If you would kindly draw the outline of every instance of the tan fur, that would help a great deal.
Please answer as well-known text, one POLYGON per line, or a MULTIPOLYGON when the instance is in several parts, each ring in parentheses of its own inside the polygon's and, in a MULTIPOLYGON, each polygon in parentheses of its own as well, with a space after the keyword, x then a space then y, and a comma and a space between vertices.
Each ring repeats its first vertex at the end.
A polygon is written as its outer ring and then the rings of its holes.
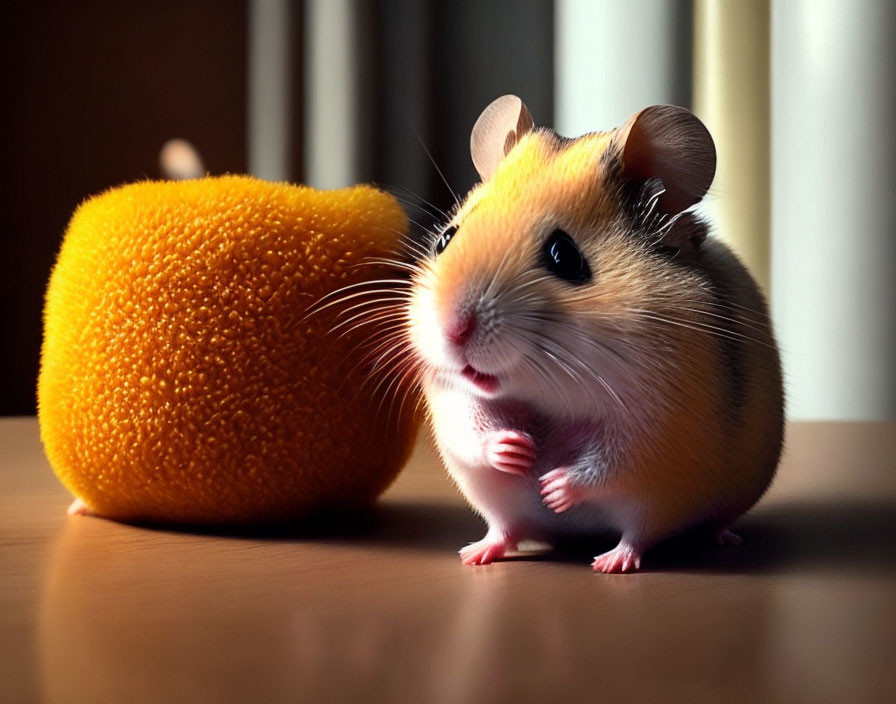
MULTIPOLYGON (((780 454, 783 432, 783 396, 779 358, 765 302, 752 277, 724 244, 709 238, 695 251, 688 251, 686 235, 703 227, 689 214, 684 214, 668 236, 686 244, 675 262, 650 252, 647 244, 632 233, 611 168, 617 133, 597 133, 566 141, 548 130, 536 130, 523 136, 486 182, 473 189, 452 220, 459 230, 445 252, 426 265, 427 275, 418 279, 417 301, 424 295, 441 322, 465 306, 473 306, 484 291, 513 300, 513 289, 524 289, 528 298, 574 322, 594 340, 603 340, 623 353, 625 362, 602 357, 623 407, 611 402, 581 410, 605 424, 607 441, 617 450, 610 473, 595 492, 612 504, 608 511, 623 534, 645 546, 682 529, 704 522, 722 530, 757 501, 772 479, 780 454), (546 234, 558 228, 574 234, 593 271, 593 281, 579 288, 547 275, 536 264, 546 234), (676 325, 653 317, 675 319, 676 325)), ((436 436, 440 435, 438 411, 434 409, 436 436)), ((488 510, 471 501, 489 519, 488 510)))

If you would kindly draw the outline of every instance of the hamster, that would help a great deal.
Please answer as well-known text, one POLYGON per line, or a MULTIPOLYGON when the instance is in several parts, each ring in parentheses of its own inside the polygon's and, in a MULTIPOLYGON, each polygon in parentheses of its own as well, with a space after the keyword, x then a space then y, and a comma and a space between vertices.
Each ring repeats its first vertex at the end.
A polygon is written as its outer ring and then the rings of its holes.
POLYGON ((452 479, 489 527, 484 538, 460 550, 463 563, 485 566, 529 539, 550 543, 610 531, 620 534, 618 546, 594 559, 593 570, 610 573, 638 570, 644 553, 659 541, 690 528, 704 527, 721 543, 741 542, 728 527, 760 498, 773 479, 783 442, 784 404, 779 356, 766 303, 755 281, 726 244, 707 236, 707 225, 690 209, 702 199, 713 179, 716 159, 713 140, 701 121, 684 108, 658 104, 640 111, 619 128, 570 139, 534 125, 528 110, 517 96, 500 97, 476 121, 471 138, 472 159, 481 178, 415 264, 406 304, 407 340, 414 354, 436 444, 452 479))

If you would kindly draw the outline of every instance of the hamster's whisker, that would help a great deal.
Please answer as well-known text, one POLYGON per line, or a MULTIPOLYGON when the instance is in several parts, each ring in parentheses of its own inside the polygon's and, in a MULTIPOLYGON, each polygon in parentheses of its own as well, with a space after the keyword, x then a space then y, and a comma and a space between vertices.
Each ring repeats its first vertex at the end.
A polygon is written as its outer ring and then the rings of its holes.
POLYGON ((560 390, 571 417, 575 415, 573 405, 566 389, 565 385, 557 381, 552 370, 544 365, 542 361, 528 353, 524 352, 521 358, 524 365, 532 374, 534 379, 542 384, 546 393, 555 393, 556 388, 560 390))
MULTIPOLYGON (((617 359, 627 365, 631 365, 631 360, 599 336, 592 336, 588 335, 576 325, 572 325, 567 323, 563 323, 563 328, 566 333, 574 337, 580 342, 591 349, 609 354, 617 359)), ((626 338, 624 337, 613 337, 613 343, 624 345, 628 349, 636 353, 640 352, 640 347, 627 342, 626 338)), ((613 329, 619 329, 615 327, 613 329)))
POLYGON ((734 313, 741 312, 750 314, 756 317, 756 320, 762 321, 762 313, 748 306, 742 305, 729 300, 724 302, 716 300, 708 300, 704 301, 685 299, 681 300, 675 299, 681 302, 698 305, 710 305, 734 313))
POLYGON ((690 312, 699 315, 726 322, 729 322, 739 326, 761 334, 763 329, 755 326, 743 318, 734 318, 710 311, 700 309, 684 307, 679 307, 679 310, 690 312))
MULTIPOLYGON (((406 291, 408 296, 410 296, 410 281, 407 279, 390 279, 375 279, 353 283, 339 288, 319 298, 306 308, 306 314, 302 321, 306 320, 310 316, 332 305, 344 300, 348 300, 349 297, 335 298, 344 293, 368 286, 372 286, 386 284, 396 284, 401 288, 390 288, 378 289, 372 292, 380 291, 389 293, 399 291, 406 291)), ((365 295, 366 291, 362 291, 357 295, 365 295)))
POLYGON ((404 406, 411 393, 416 393, 418 399, 412 411, 412 415, 415 417, 419 409, 419 397, 422 392, 422 383, 419 374, 417 365, 411 360, 401 372, 402 378, 399 384, 403 387, 402 398, 399 407, 399 419, 402 415, 404 406))
MULTIPOLYGON (((435 214, 422 207, 418 204, 393 193, 392 195, 399 201, 414 208, 417 208, 432 219, 438 219, 438 215, 435 214)), ((406 208, 405 211, 405 215, 408 221, 418 227, 419 229, 424 230, 429 229, 426 225, 413 218, 408 213, 406 208)))
POLYGON ((372 326, 376 326, 375 331, 378 335, 382 335, 393 330, 403 328, 406 324, 403 316, 385 315, 381 315, 374 318, 364 320, 346 329, 339 335, 337 339, 341 339, 344 337, 361 328, 372 326), (387 325, 386 323, 392 323, 387 325))
MULTIPOLYGON (((412 355, 401 359, 390 369, 382 371, 382 378, 373 391, 374 395, 380 394, 380 402, 377 409, 377 416, 382 412, 382 405, 388 396, 390 400, 387 422, 391 418, 395 400, 403 384, 411 381, 413 385, 417 378, 414 367, 415 361, 412 355), (391 379, 381 394, 380 390, 383 384, 387 379, 391 379)), ((402 395, 402 403, 399 408, 399 419, 401 415, 407 394, 407 388, 402 395)))
POLYGON ((591 374, 597 381, 624 411, 631 415, 632 415, 628 408, 622 399, 607 381, 601 375, 589 370, 591 374))
POLYGON ((357 263, 345 268, 354 268, 365 262, 371 262, 378 260, 386 269, 393 268, 401 268, 411 265, 417 265, 422 253, 416 249, 420 246, 413 235, 403 230, 392 230, 391 232, 397 236, 396 246, 388 251, 380 253, 375 256, 366 256, 357 263))
MULTIPOLYGON (((575 352, 555 335, 545 334, 545 323, 550 323, 552 327, 559 327, 563 332, 565 336, 573 337, 586 348, 595 350, 599 352, 608 352, 622 361, 627 362, 624 356, 601 341, 587 336, 577 327, 564 322, 556 316, 545 314, 524 314, 522 317, 536 324, 535 328, 529 330, 543 339, 549 341, 556 350, 562 352, 563 356, 552 354, 542 346, 541 348, 568 372, 572 375, 572 368, 568 365, 573 364, 596 381, 623 410, 629 412, 627 405, 604 377, 580 360, 575 352), (563 361, 568 358, 568 362, 563 361)), ((589 385, 585 384, 580 375, 575 374, 596 405, 600 405, 591 390, 589 385)))
POLYGON ((398 268, 416 273, 421 270, 419 265, 410 262, 372 257, 368 257, 346 268, 350 269, 374 266, 385 266, 398 268))
POLYGON ((431 424, 432 420, 432 415, 426 400, 424 386, 419 376, 415 374, 415 378, 413 382, 417 392, 417 400, 412 413, 412 417, 417 417, 420 412, 422 407, 426 416, 426 421, 431 424))
POLYGON ((506 248, 498 265, 494 270, 490 280, 484 291, 479 296, 480 300, 490 300, 494 297, 493 288, 497 283, 504 269, 504 267, 508 265, 512 251, 510 248, 506 248))
MULTIPOLYGON (((414 381, 416 377, 415 362, 412 355, 408 353, 403 356, 393 358, 387 363, 380 366, 369 376, 365 379, 361 386, 370 390, 371 396, 380 395, 380 400, 377 409, 377 416, 381 413, 386 397, 394 392, 399 393, 402 384, 414 381), (375 386, 370 386, 375 381, 375 386)), ((390 415, 393 404, 390 403, 390 415)))
POLYGON ((726 310, 735 314, 750 314, 758 320, 762 321, 762 313, 750 307, 727 300, 723 301, 717 299, 717 292, 711 287, 700 288, 711 298, 709 300, 691 299, 684 299, 676 295, 653 294, 650 298, 651 303, 670 305, 674 307, 683 303, 691 304, 699 306, 711 306, 722 310, 726 310))
POLYGON ((365 375, 359 387, 362 390, 381 374, 387 374, 389 364, 393 361, 401 358, 402 353, 410 354, 410 342, 404 339, 404 330, 397 334, 391 332, 381 339, 373 340, 366 340, 353 349, 352 356, 362 351, 365 346, 371 346, 373 349, 367 351, 352 367, 345 375, 339 390, 341 392, 345 383, 363 366, 369 365, 369 373, 365 375), (385 347, 385 352, 380 355, 379 359, 371 364, 370 359, 381 351, 385 347), (390 358, 386 364, 381 364, 380 360, 391 352, 390 358))
POLYGON ((332 332, 360 318, 388 313, 393 313, 397 315, 404 315, 406 308, 403 301, 399 300, 378 299, 365 302, 364 305, 357 304, 351 307, 355 310, 360 311, 353 315, 346 317, 350 311, 345 311, 336 317, 340 319, 331 329, 332 332))
POLYGON ((447 189, 452 196, 456 207, 460 207, 460 201, 459 197, 452 188, 430 152, 426 146, 422 138, 414 127, 412 125, 412 128, 419 141, 421 146, 433 165, 436 171, 442 180, 447 189))
POLYGON ((359 361, 358 366, 368 363, 372 358, 377 357, 371 364, 371 369, 378 369, 381 364, 388 364, 391 359, 399 355, 409 347, 406 331, 402 329, 396 333, 387 334, 382 339, 371 340, 368 344, 370 348, 366 354, 359 361), (386 362, 382 361, 386 358, 386 362))
MULTIPOLYGON (((539 312, 526 312, 517 316, 532 323, 534 327, 528 328, 532 334, 543 334, 543 325, 547 324, 561 327, 565 335, 573 336, 580 342, 591 349, 608 353, 625 364, 629 363, 629 359, 620 352, 598 337, 592 337, 575 325, 571 324, 554 314, 539 312)), ((629 347, 633 347, 622 339, 618 339, 614 341, 629 347)), ((607 322, 613 322, 609 316, 607 322)), ((639 347, 633 351, 639 351, 639 347)))
POLYGON ((318 302, 324 301, 340 293, 366 286, 381 284, 396 284, 405 287, 410 283, 407 279, 389 278, 379 278, 377 279, 371 279, 353 283, 336 289, 321 297, 318 302))
POLYGON ((362 367, 369 364, 369 374, 366 374, 360 386, 365 387, 375 379, 381 373, 389 366, 385 364, 377 366, 378 363, 370 363, 369 356, 363 360, 359 360, 346 375, 346 378, 352 376, 362 367))
POLYGON ((422 385, 418 376, 414 370, 410 370, 405 374, 410 374, 409 378, 402 379, 401 384, 403 389, 401 401, 399 407, 398 418, 401 418, 406 403, 412 393, 417 399, 410 413, 412 418, 417 417, 420 407, 420 400, 422 395, 423 389, 422 385))
MULTIPOLYGON (((540 347, 543 354, 553 361, 564 372, 583 388, 587 390, 587 385, 582 377, 564 362, 559 356, 548 350, 546 346, 542 345, 540 347)), ((559 387, 565 387, 561 383, 559 387)))
POLYGON ((543 368, 543 365, 533 364, 534 360, 529 359, 530 366, 537 371, 540 371, 535 378, 538 380, 542 393, 549 394, 555 393, 554 389, 560 389, 569 417, 573 417, 576 415, 574 405, 564 384, 557 380, 552 372, 543 368))
POLYGON ((771 346, 761 340, 734 331, 700 322, 686 319, 673 318, 659 314, 655 312, 641 309, 628 309, 628 312, 634 313, 646 319, 652 320, 700 332, 735 341, 745 341, 771 348, 771 346))
POLYGON ((383 411, 383 405, 388 397, 390 400, 386 420, 387 424, 391 418, 392 412, 394 408, 394 396, 392 396, 392 389, 396 382, 400 377, 391 370, 388 372, 382 372, 380 376, 380 382, 371 392, 372 395, 378 395, 380 399, 375 412, 375 417, 380 418, 383 411), (381 387, 384 382, 388 382, 385 388, 381 387))
POLYGON ((300 322, 304 322, 312 315, 317 314, 329 308, 363 296, 367 296, 377 294, 393 294, 399 297, 411 298, 411 292, 398 289, 374 289, 372 290, 362 291, 347 295, 335 300, 333 300, 308 313, 300 322))
POLYGON ((370 338, 369 336, 360 340, 353 349, 358 350, 367 348, 371 344, 382 342, 384 335, 404 325, 404 321, 399 319, 384 317, 376 320, 364 320, 357 323, 349 328, 342 330, 336 339, 343 339, 359 329, 370 329, 371 335, 376 333, 377 339, 375 340, 370 338))
POLYGON ((411 354, 412 350, 405 340, 401 339, 393 339, 390 345, 381 345, 376 348, 377 353, 385 347, 387 348, 371 363, 371 370, 386 372, 393 365, 400 364, 401 360, 408 358, 413 358, 411 354))
MULTIPOLYGON (((398 251, 392 252, 396 257, 400 255, 411 255, 416 259, 426 258, 428 254, 423 244, 419 241, 419 237, 414 235, 413 231, 395 230, 391 232, 399 237, 397 243, 398 251)), ((418 222, 409 218, 409 222, 414 223, 422 234, 431 236, 432 232, 429 228, 418 222)))
MULTIPOLYGON (((679 318, 657 313, 651 311, 652 319, 670 324, 674 324, 682 326, 688 326, 692 329, 699 329, 704 331, 708 334, 723 338, 752 342, 759 344, 765 344, 760 340, 733 330, 686 318, 679 318)), ((638 311, 638 313, 647 318, 646 311, 638 311)))
MULTIPOLYGON (((574 352, 562 342, 552 336, 549 338, 554 345, 565 353, 571 364, 577 365, 585 373, 599 383, 614 401, 620 406, 622 410, 631 415, 627 406, 619 395, 610 385, 603 376, 580 360, 574 352)), ((583 387, 589 390, 589 395, 595 400, 592 393, 590 395, 590 388, 582 381, 583 387)))
POLYGON ((655 191, 644 203, 646 211, 645 214, 648 217, 652 215, 660 197, 666 192, 666 189, 660 185, 655 191))
POLYGON ((450 216, 446 212, 417 193, 405 187, 395 185, 397 186, 390 186, 385 189, 400 199, 413 205, 414 203, 395 194, 394 191, 399 191, 411 197, 416 199, 429 207, 431 210, 429 214, 435 216, 441 216, 447 220, 450 216))
MULTIPOLYGON (((676 319, 665 316, 656 315, 645 311, 636 313, 642 318, 701 333, 720 338, 736 341, 741 341, 749 338, 739 335, 734 335, 720 329, 714 329, 710 326, 693 321, 684 319, 676 319)), ((699 347, 701 343, 699 339, 689 339, 687 338, 681 341, 683 344, 692 345, 699 347)))
MULTIPOLYGON (((385 293, 379 295, 379 297, 355 303, 348 307, 340 310, 336 313, 336 317, 340 318, 356 310, 369 306, 380 304, 386 305, 390 307, 400 308, 404 306, 410 297, 399 291, 387 291, 388 295, 385 293)), ((349 299, 343 299, 343 302, 349 303, 349 299)))
POLYGON ((390 380, 380 395, 378 386, 374 391, 374 395, 379 394, 380 400, 377 410, 377 417, 381 413, 383 404, 388 397, 390 399, 386 422, 388 423, 392 416, 396 394, 393 394, 393 386, 398 391, 402 379, 404 378, 400 371, 403 365, 399 364, 396 368, 383 375, 383 380, 389 378, 390 380))
POLYGON ((674 226, 681 217, 683 213, 679 213, 671 217, 665 216, 659 220, 661 221, 651 230, 647 233, 647 237, 653 239, 652 245, 656 245, 660 242, 668 231, 670 229, 674 226))
MULTIPOLYGON (((660 310, 651 310, 632 308, 627 308, 625 312, 635 314, 639 317, 688 328, 697 331, 723 338, 753 342, 768 347, 767 343, 755 338, 736 331, 687 318, 680 318, 665 314, 660 310)), ((596 320, 600 320, 602 324, 611 326, 628 335, 637 335, 637 330, 620 328, 618 321, 598 311, 587 311, 580 314, 586 317, 596 320)), ((761 329, 753 327, 743 321, 722 316, 709 311, 693 310, 694 314, 730 321, 761 334, 761 329)), ((633 346, 623 340, 616 340, 628 347, 633 346)), ((670 304, 677 304, 681 301, 669 300, 670 304)), ((617 354, 617 350, 607 349, 617 354)))
POLYGON ((523 295, 519 295, 521 291, 540 285, 543 282, 555 278, 551 275, 547 275, 531 278, 521 283, 517 283, 518 280, 526 276, 519 274, 506 286, 507 290, 512 291, 512 295, 508 297, 508 302, 519 303, 524 303, 533 300, 542 300, 545 296, 539 291, 523 295))
MULTIPOLYGON (((404 318, 404 307, 393 303, 386 303, 374 301, 354 315, 334 323, 327 331, 326 335, 332 335, 355 323, 359 327, 367 324, 372 325, 384 320, 396 320, 404 318)), ((344 336, 344 332, 338 335, 339 340, 344 336)))
MULTIPOLYGON (((379 299, 352 306, 352 310, 363 309, 359 312, 335 324, 327 333, 332 334, 341 328, 364 316, 368 316, 368 320, 375 320, 374 315, 379 315, 387 313, 392 313, 397 316, 403 316, 404 307, 398 302, 379 299)), ((340 315, 346 314, 351 311, 344 311, 340 315)))
MULTIPOLYGON (((408 253, 413 256, 418 263, 431 259, 434 253, 424 243, 409 237, 403 241, 403 245, 408 253)), ((434 240, 436 236, 436 232, 429 230, 425 230, 424 233, 430 240, 434 240)))
MULTIPOLYGON (((410 344, 409 337, 405 324, 397 325, 393 324, 384 329, 379 336, 365 339, 359 342, 353 350, 353 354, 366 348, 367 352, 358 361, 352 371, 364 364, 369 363, 372 358, 380 354, 384 349, 386 354, 394 348, 403 344, 410 344)), ((375 369, 379 360, 372 365, 375 369)))
MULTIPOLYGON (((413 229, 392 229, 388 231, 397 236, 397 241, 394 249, 386 254, 390 253, 395 257, 409 254, 412 249, 416 246, 420 246, 419 239, 415 234, 413 229)), ((417 227, 419 232, 428 234, 431 230, 422 224, 409 218, 409 222, 413 224, 417 227)))
MULTIPOLYGON (((371 328, 371 335, 360 340, 352 349, 353 354, 366 349, 371 357, 375 355, 374 349, 379 349, 385 345, 390 345, 396 341, 398 337, 402 336, 405 332, 404 328, 406 324, 403 320, 396 318, 392 319, 385 319, 368 323, 371 328)), ((366 323, 358 323, 357 328, 363 327, 366 323)), ((342 338, 346 333, 343 333, 338 337, 342 338)), ((368 361, 364 359, 359 362, 361 363, 368 361)))

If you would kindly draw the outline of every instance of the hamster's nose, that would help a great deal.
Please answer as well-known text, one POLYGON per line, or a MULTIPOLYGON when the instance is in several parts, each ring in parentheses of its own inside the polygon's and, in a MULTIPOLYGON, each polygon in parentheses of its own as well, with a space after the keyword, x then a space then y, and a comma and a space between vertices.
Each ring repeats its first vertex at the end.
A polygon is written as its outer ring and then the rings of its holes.
POLYGON ((470 314, 458 315, 453 316, 446 324, 444 329, 446 337, 456 345, 461 346, 468 340, 474 331, 477 323, 475 315, 471 313, 470 314))

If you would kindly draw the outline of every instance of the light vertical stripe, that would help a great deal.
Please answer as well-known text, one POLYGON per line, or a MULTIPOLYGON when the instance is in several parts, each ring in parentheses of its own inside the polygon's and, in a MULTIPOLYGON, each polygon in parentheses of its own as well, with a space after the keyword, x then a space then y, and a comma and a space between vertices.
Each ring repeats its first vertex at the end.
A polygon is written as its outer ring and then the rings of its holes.
POLYGON ((292 79, 290 65, 291 9, 289 0, 249 0, 249 32, 247 134, 249 172, 260 178, 273 181, 287 181, 290 174, 289 146, 291 137, 290 88, 292 79))
POLYGON ((338 188, 356 184, 360 179, 360 163, 362 104, 359 70, 360 56, 357 0, 305 0, 305 83, 306 87, 304 144, 305 182, 317 188, 338 188))
POLYGON ((555 30, 556 130, 563 135, 573 137, 589 132, 607 130, 620 125, 638 110, 653 104, 668 103, 688 107, 690 103, 691 35, 690 3, 661 0, 556 0, 555 30))
POLYGON ((694 111, 706 124, 715 139, 718 158, 716 175, 705 206, 715 223, 715 232, 739 254, 764 289, 768 292, 770 281, 770 73, 769 40, 770 12, 768 0, 752 0, 748 2, 727 2, 723 0, 695 0, 694 63, 694 111))
POLYGON ((791 0, 773 3, 772 17, 772 233, 773 303, 788 381, 791 415, 796 418, 865 419, 896 418, 896 200, 893 195, 896 178, 896 139, 893 118, 896 101, 896 43, 891 32, 896 23, 896 4, 886 0, 791 0))

